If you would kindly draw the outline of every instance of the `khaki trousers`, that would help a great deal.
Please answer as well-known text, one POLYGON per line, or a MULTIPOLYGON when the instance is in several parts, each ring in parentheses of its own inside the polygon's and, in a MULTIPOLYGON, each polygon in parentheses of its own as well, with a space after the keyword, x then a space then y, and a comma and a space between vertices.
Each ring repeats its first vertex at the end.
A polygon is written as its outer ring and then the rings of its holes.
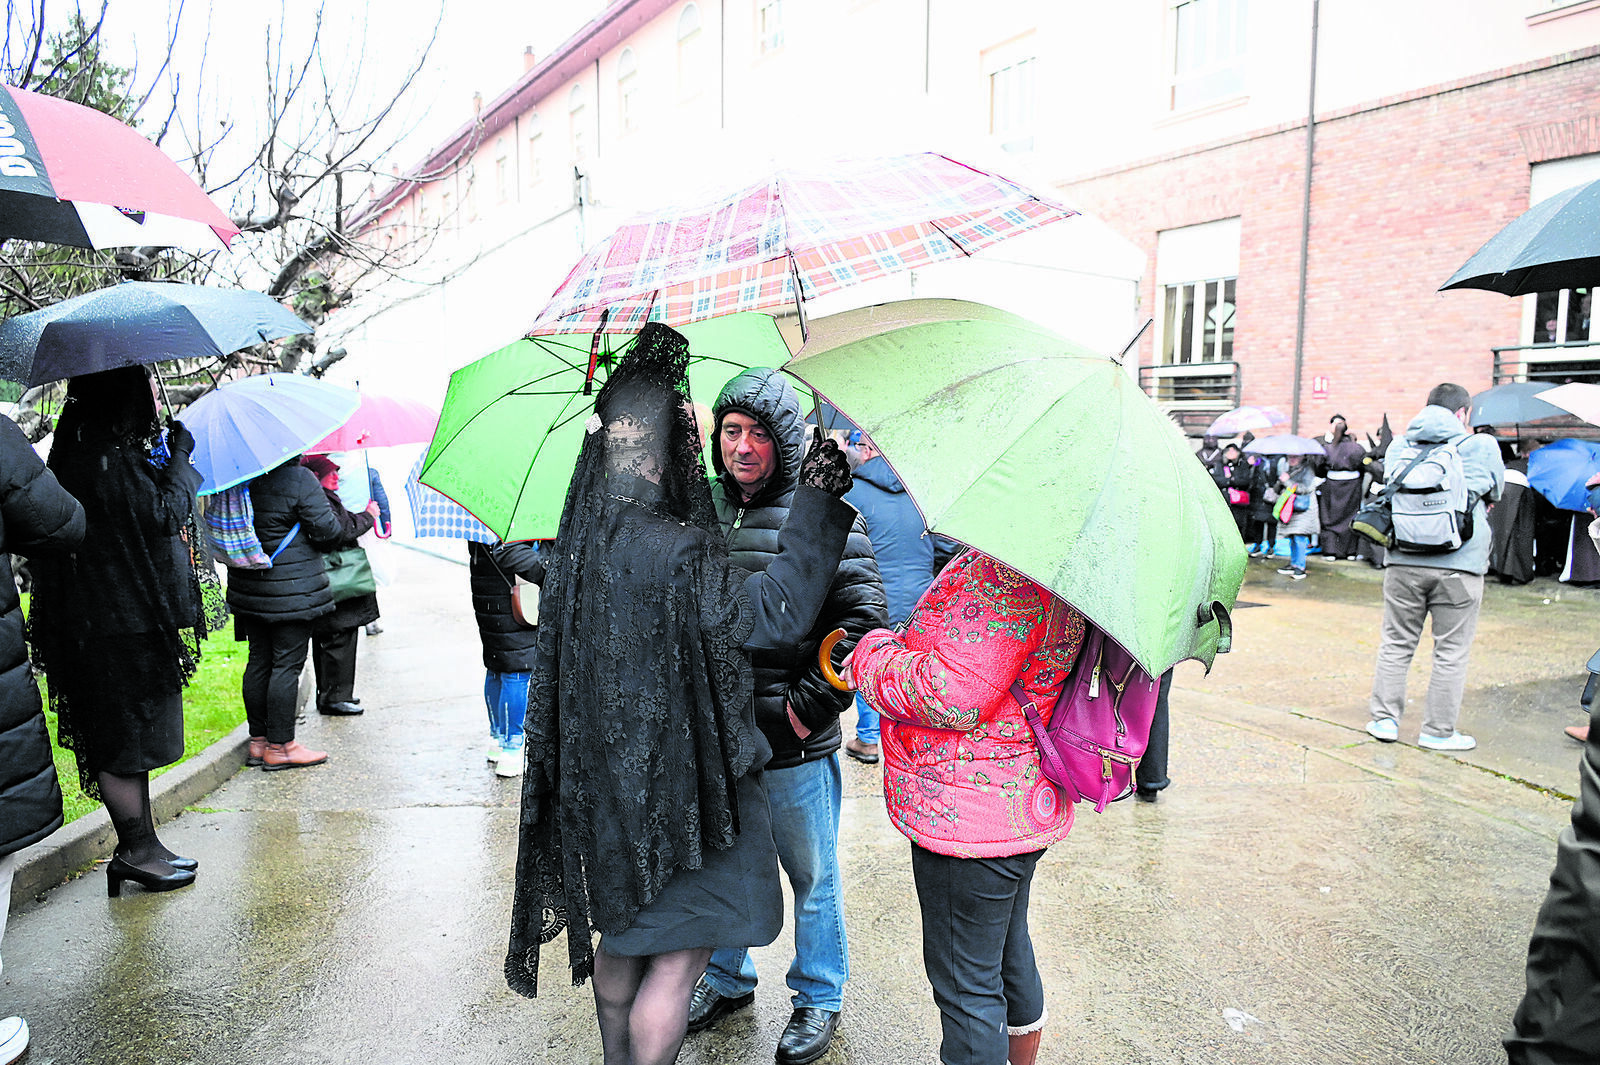
POLYGON ((1384 617, 1369 708, 1373 720, 1399 720, 1404 711, 1407 674, 1426 620, 1431 616, 1433 644, 1432 665, 1421 731, 1431 736, 1448 737, 1455 731, 1466 680, 1468 659, 1483 594, 1484 575, 1433 567, 1390 565, 1384 572, 1384 617))

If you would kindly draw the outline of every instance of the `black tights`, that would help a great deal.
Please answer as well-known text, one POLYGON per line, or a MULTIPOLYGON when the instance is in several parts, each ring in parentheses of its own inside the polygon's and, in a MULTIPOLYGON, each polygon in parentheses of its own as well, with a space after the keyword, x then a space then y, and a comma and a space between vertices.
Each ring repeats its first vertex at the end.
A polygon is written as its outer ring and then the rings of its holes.
POLYGON ((695 948, 642 957, 628 957, 607 953, 603 937, 596 951, 592 978, 605 1065, 670 1065, 675 1062, 686 1033, 690 998, 711 956, 711 948, 695 948))
POLYGON ((121 775, 99 770, 97 777, 103 801, 118 836, 116 852, 124 861, 159 875, 167 875, 173 870, 165 862, 176 855, 161 844, 156 835, 150 800, 148 771, 132 775, 121 775))

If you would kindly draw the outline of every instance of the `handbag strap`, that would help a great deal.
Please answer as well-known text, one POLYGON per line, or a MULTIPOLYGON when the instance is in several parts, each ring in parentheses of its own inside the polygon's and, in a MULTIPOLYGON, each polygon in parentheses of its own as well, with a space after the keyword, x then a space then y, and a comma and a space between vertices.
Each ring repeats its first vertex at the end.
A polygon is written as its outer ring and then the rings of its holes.
POLYGON ((269 556, 269 560, 275 562, 278 557, 293 540, 301 528, 300 523, 296 522, 288 531, 282 539, 277 547, 269 556))

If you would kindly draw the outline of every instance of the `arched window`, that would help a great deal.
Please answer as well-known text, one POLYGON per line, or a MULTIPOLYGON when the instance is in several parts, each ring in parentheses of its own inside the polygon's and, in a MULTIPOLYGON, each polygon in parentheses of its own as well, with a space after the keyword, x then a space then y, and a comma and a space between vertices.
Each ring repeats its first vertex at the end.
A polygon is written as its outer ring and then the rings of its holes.
POLYGON ((536 185, 541 179, 541 148, 542 124, 538 112, 531 112, 526 117, 524 124, 526 131, 528 186, 536 185))
POLYGON ((580 162, 586 160, 588 139, 586 105, 586 95, 583 83, 573 85, 568 97, 569 123, 573 160, 580 162))
POLYGON ((624 48, 618 60, 617 69, 618 107, 620 130, 625 134, 637 129, 640 123, 640 103, 639 82, 636 57, 632 48, 624 48))
POLYGON ((679 98, 685 98, 695 95, 703 83, 703 33, 701 27, 701 17, 698 3, 690 2, 685 5, 680 14, 677 25, 677 75, 679 98))

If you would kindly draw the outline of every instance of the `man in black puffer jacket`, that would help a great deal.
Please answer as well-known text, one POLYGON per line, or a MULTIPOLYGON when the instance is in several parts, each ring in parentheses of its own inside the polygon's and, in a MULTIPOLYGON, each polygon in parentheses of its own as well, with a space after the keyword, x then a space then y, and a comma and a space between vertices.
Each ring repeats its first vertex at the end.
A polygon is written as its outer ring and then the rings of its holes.
MULTIPOLYGON (((841 627, 848 635, 833 655, 838 661, 867 630, 888 625, 885 593, 864 522, 858 514, 825 605, 808 638, 785 654, 755 653, 756 718, 774 753, 764 772, 780 861, 794 891, 796 954, 788 974, 794 1010, 775 1052, 778 1065, 804 1065, 825 1053, 837 1024, 848 967, 836 848, 842 789, 838 752, 842 742, 838 716, 851 704, 851 695, 831 687, 821 676, 817 649, 824 635, 841 627)), ((731 563, 751 571, 764 572, 777 553, 778 533, 790 509, 805 444, 805 428, 798 396, 786 378, 772 369, 753 369, 737 375, 723 389, 714 407, 713 464, 719 475, 711 492, 727 536, 731 563)), ((757 973, 746 950, 715 951, 690 1005, 689 1031, 698 1031, 753 1002, 757 973)))
MULTIPOLYGON (((4 931, 17 852, 49 835, 62 825, 62 802, 38 686, 30 669, 24 637, 24 621, 11 564, 11 555, 68 550, 82 542, 86 529, 84 510, 46 468, 14 422, 0 417, 0 937, 4 931)), ((19 1017, 0 1019, 0 1051, 14 1059, 28 1044, 27 1026, 19 1017)))

